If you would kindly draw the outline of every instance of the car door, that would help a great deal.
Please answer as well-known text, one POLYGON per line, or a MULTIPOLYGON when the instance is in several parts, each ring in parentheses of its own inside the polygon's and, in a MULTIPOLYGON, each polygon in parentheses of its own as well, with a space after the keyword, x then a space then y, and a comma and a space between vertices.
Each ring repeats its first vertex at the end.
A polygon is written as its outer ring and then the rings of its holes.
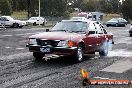
POLYGON ((84 51, 88 52, 92 52, 96 50, 97 46, 96 33, 97 33, 95 25, 92 21, 91 23, 90 21, 88 29, 88 35, 87 33, 85 40, 84 38, 86 50, 84 51))
POLYGON ((117 19, 119 20, 119 24, 120 26, 124 26, 125 24, 123 19, 117 19))
POLYGON ((97 42, 97 46, 99 47, 105 38, 104 31, 103 33, 103 28, 102 24, 98 23, 100 22, 95 22, 95 24, 97 32, 96 38, 97 42))
POLYGON ((43 22, 42 17, 38 17, 37 20, 38 24, 43 24, 43 22))
POLYGON ((44 20, 44 18, 42 16, 40 19, 41 24, 43 24, 44 20))

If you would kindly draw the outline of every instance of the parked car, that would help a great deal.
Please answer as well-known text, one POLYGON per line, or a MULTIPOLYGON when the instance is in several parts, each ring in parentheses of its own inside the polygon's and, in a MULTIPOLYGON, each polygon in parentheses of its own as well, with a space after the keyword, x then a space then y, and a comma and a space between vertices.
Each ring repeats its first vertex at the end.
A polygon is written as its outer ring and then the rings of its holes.
POLYGON ((38 24, 43 25, 47 24, 47 20, 45 18, 41 17, 31 17, 30 19, 25 22, 28 24, 33 24, 35 26, 36 25, 40 25, 38 24))
POLYGON ((107 27, 112 26, 118 27, 121 26, 125 27, 127 24, 129 22, 122 18, 112 18, 111 20, 107 21, 106 25, 107 27))
POLYGON ((129 31, 130 36, 132 37, 132 23, 129 31))
POLYGON ((100 56, 107 56, 109 49, 109 44, 110 46, 113 42, 113 36, 112 34, 108 34, 106 30, 104 29, 103 25, 97 22, 98 21, 80 20, 62 20, 62 21, 58 23, 48 32, 44 32, 39 34, 33 35, 29 37, 29 40, 26 46, 28 47, 30 52, 33 52, 33 56, 34 56, 36 60, 38 60, 42 59, 45 55, 45 54, 49 54, 66 55, 70 55, 74 57, 74 61, 79 62, 81 62, 83 59, 83 55, 86 54, 94 54, 95 52, 99 52, 100 56))
POLYGON ((87 18, 83 17, 72 17, 71 20, 89 20, 87 18))
POLYGON ((26 22, 25 21, 15 20, 11 17, 9 16, 1 16, 0 19, 0 26, 11 27, 17 28, 21 28, 26 25, 26 22))

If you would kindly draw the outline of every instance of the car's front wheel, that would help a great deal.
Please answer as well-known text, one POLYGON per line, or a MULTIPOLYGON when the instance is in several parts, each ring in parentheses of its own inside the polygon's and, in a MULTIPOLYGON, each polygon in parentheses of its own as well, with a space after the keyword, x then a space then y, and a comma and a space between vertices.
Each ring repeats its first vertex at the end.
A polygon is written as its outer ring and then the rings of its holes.
POLYGON ((78 46, 78 47, 76 51, 74 56, 75 62, 82 62, 83 60, 83 48, 81 44, 79 45, 78 46))
POLYGON ((109 27, 108 23, 106 26, 109 27))
POLYGON ((33 52, 33 57, 34 55, 35 60, 42 60, 42 59, 45 55, 46 54, 35 52, 33 52))

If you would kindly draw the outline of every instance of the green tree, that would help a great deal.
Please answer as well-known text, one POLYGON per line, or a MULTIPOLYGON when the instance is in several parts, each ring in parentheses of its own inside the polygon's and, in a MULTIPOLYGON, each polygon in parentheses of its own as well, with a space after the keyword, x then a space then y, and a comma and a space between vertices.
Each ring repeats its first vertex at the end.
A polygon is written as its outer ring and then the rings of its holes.
POLYGON ((132 20, 132 0, 127 0, 123 1, 123 2, 121 11, 125 19, 126 18, 127 20, 130 19, 132 20))
POLYGON ((0 3, 0 7, 1 15, 11 15, 12 11, 11 2, 10 4, 9 0, 1 0, 0 3))
POLYGON ((82 2, 80 8, 81 6, 81 10, 84 11, 96 11, 96 0, 86 0, 82 2))
POLYGON ((67 14, 68 7, 67 0, 49 0, 51 1, 47 0, 41 0, 41 15, 52 16, 63 16, 67 14))
POLYGON ((109 1, 112 7, 112 12, 114 13, 118 13, 119 11, 119 0, 111 0, 109 1))

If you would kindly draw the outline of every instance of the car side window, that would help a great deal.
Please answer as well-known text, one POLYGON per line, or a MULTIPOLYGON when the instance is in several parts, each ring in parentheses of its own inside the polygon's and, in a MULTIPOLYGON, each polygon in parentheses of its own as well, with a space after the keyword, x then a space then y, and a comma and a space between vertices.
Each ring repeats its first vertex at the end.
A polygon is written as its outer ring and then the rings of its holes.
POLYGON ((123 22, 123 20, 121 19, 117 20, 120 22, 123 22))
POLYGON ((89 30, 89 34, 96 34, 96 29, 95 24, 91 22, 89 25, 88 30, 89 30))
POLYGON ((0 20, 2 21, 6 21, 5 20, 2 16, 0 20))
POLYGON ((97 34, 103 34, 103 30, 101 26, 102 25, 96 22, 95 25, 97 30, 97 34))
POLYGON ((8 21, 8 19, 4 17, 2 17, 1 20, 4 21, 8 21))

